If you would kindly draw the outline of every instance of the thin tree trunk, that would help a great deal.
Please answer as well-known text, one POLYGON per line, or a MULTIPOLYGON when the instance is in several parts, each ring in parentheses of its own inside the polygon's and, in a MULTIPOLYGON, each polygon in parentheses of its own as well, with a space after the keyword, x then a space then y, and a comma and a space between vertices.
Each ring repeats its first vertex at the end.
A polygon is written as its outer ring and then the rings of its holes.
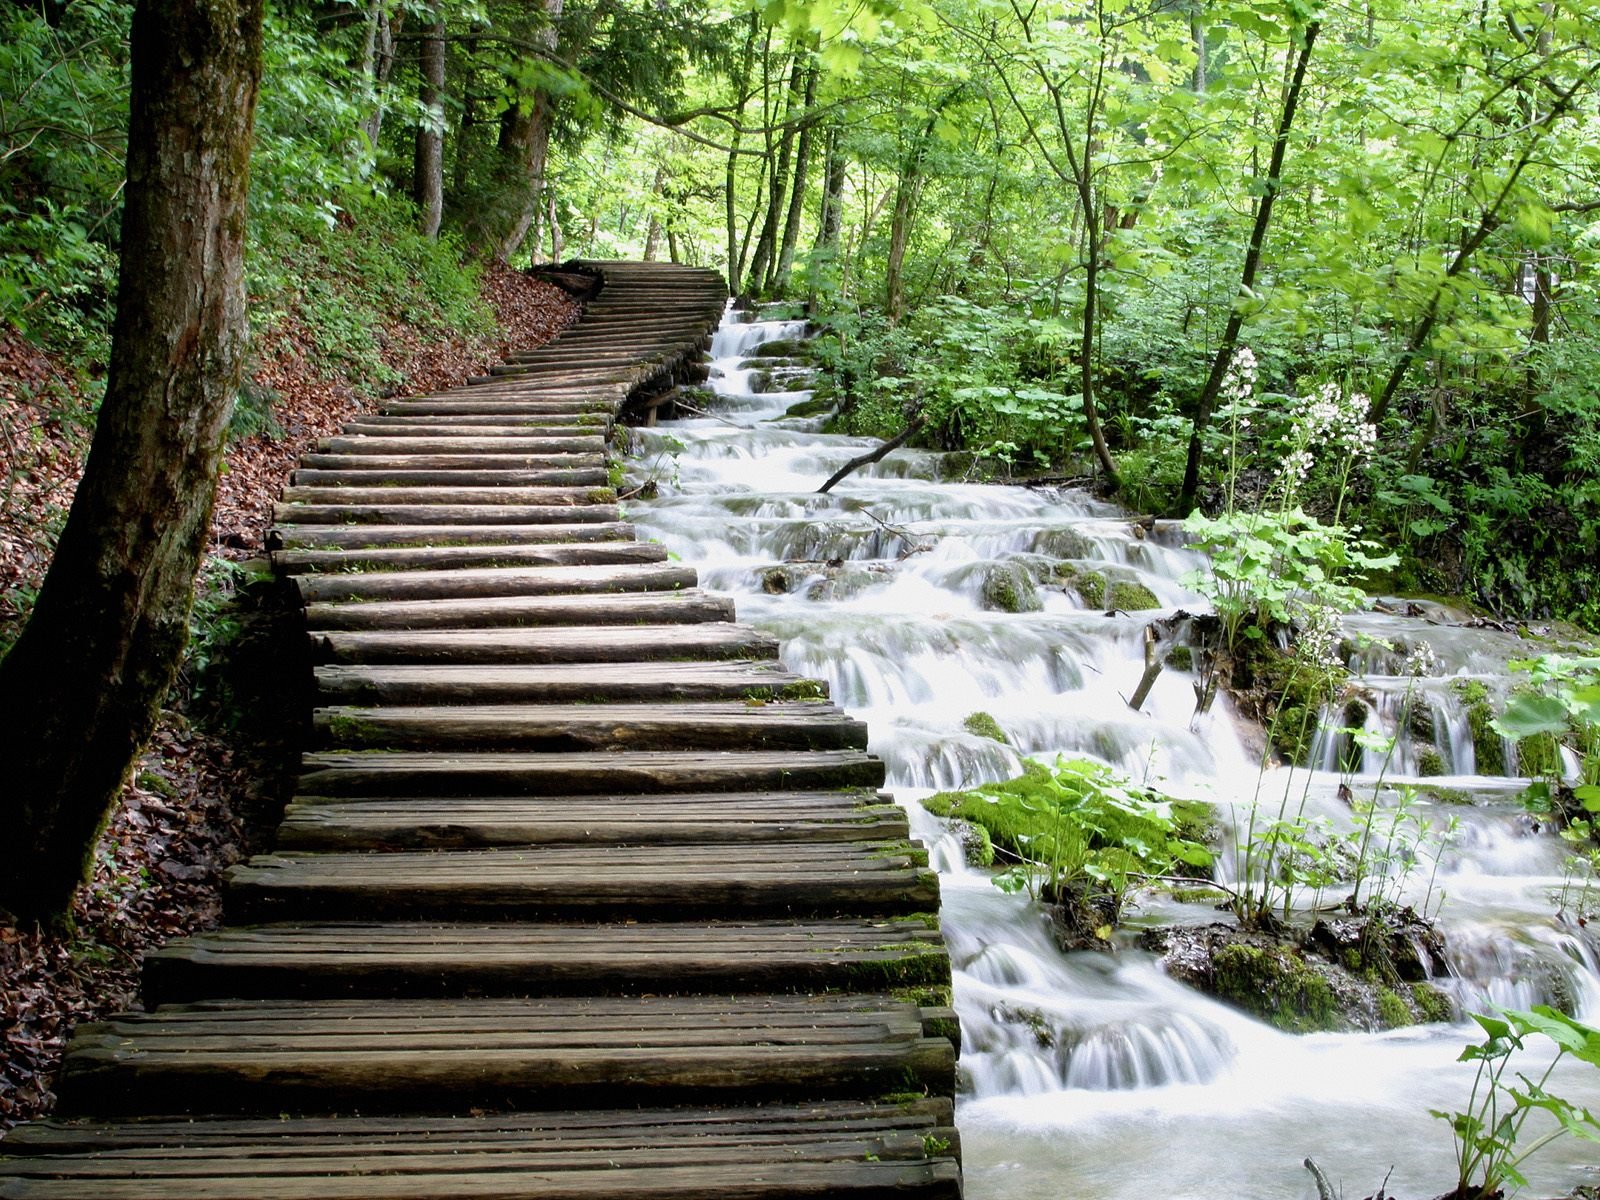
POLYGON ((548 204, 548 219, 551 235, 551 242, 552 250, 551 261, 555 263, 563 262, 564 255, 564 243, 563 230, 558 217, 556 197, 553 192, 547 194, 548 204))
POLYGON ((419 45, 419 66, 422 82, 419 98, 425 115, 417 130, 414 169, 414 197, 421 212, 421 228, 426 238, 436 238, 441 225, 443 208, 443 152, 445 64, 444 21, 436 12, 435 18, 419 45))
POLYGON ((737 174, 743 119, 747 105, 750 76, 753 69, 758 22, 758 16, 752 11, 749 18, 749 24, 735 87, 738 100, 735 110, 736 126, 731 136, 725 170, 724 201, 727 242, 727 279, 730 295, 740 295, 744 274, 744 247, 738 232, 737 174))
MULTIPOLYGON (((1281 190, 1283 164, 1306 73, 1320 27, 1319 20, 1307 24, 1281 111, 1266 178, 1262 182, 1262 194, 1258 204, 1241 276, 1240 293, 1245 296, 1254 289, 1275 200, 1281 190)), ((1245 315, 1237 301, 1231 307, 1225 330, 1195 410, 1179 506, 1180 513, 1187 514, 1194 506, 1198 493, 1199 477, 1203 454, 1203 437, 1235 351, 1245 315)))
POLYGON ((387 0, 371 0, 364 46, 362 70, 363 77, 371 80, 373 107, 360 126, 365 141, 369 167, 375 163, 378 142, 385 113, 384 91, 395 60, 395 28, 403 18, 401 14, 390 15, 387 0))
MULTIPOLYGON (((655 204, 652 203, 643 257, 645 261, 655 261, 658 250, 662 226, 655 204)), ((666 166, 658 166, 655 175, 651 191, 653 200, 659 200, 663 194, 666 178, 666 166)))
POLYGON ((132 759, 151 731, 185 644, 195 576, 207 540, 226 425, 241 376, 247 334, 243 271, 248 167, 260 70, 262 0, 139 0, 132 19, 128 156, 119 289, 107 388, 84 474, 32 617, 0 668, 0 719, 7 745, 0 813, 7 834, 0 852, 0 904, 22 917, 61 915, 90 868, 93 846, 132 759))
MULTIPOLYGON (((791 194, 778 261, 768 290, 779 294, 787 287, 797 247, 807 189, 814 131, 814 121, 807 115, 803 118, 798 137, 791 194)), ((814 105, 820 65, 813 60, 807 69, 803 101, 804 111, 808 114, 814 105)))
POLYGON ((788 182, 796 135, 792 120, 802 98, 803 64, 797 52, 791 69, 784 107, 784 129, 779 138, 777 155, 769 176, 766 212, 751 264, 749 282, 752 289, 767 291, 777 252, 780 220, 788 193, 788 182))

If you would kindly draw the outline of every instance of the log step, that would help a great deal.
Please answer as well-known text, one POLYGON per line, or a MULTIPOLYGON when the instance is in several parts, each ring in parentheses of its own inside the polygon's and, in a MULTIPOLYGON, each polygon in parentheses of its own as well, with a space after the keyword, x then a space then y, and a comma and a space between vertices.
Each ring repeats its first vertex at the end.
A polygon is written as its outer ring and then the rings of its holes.
POLYGON ((62 1073, 64 1116, 176 1115, 188 1112, 271 1114, 293 1110, 423 1113, 452 1109, 569 1108, 668 1103, 692 1097, 699 1102, 860 1097, 913 1089, 947 1097, 953 1093, 955 1056, 950 1040, 953 1014, 880 995, 808 997, 719 997, 582 999, 226 1001, 169 1007, 78 1027, 62 1073))
POLYGON ((546 626, 649 625, 732 622, 735 608, 731 599, 691 588, 665 593, 625 593, 572 596, 527 596, 487 597, 457 600, 373 601, 357 603, 313 603, 304 613, 309 630, 408 630, 546 626))
POLYGON ((778 643, 773 635, 740 624, 706 623, 688 627, 677 625, 573 627, 415 631, 332 631, 315 634, 315 644, 324 661, 379 664, 501 664, 630 663, 727 659, 776 658, 778 643))
POLYGON ((575 925, 377 923, 279 924, 225 929, 192 937, 147 955, 144 995, 146 1006, 228 996, 354 998, 514 995, 521 996, 710 992, 855 991, 949 986, 951 967, 935 922, 915 919, 575 925))
POLYGON ((356 526, 321 524, 301 525, 287 524, 274 527, 267 536, 268 551, 328 547, 505 545, 509 544, 618 541, 632 540, 635 528, 626 522, 594 522, 585 524, 491 525, 378 525, 356 526))
POLYGON ((303 755, 299 790, 306 794, 336 796, 390 796, 599 794, 656 790, 661 792, 728 791, 775 788, 808 790, 836 787, 881 787, 885 778, 883 761, 855 750, 801 752, 751 751, 737 753, 636 751, 602 754, 429 753, 397 751, 346 752, 326 751, 303 755))
POLYGON ((507 411, 496 414, 464 414, 459 411, 421 412, 414 409, 405 411, 383 411, 358 417, 344 426, 344 433, 418 430, 459 432, 474 436, 488 436, 482 431, 491 430, 497 435, 505 431, 527 435, 530 430, 549 430, 552 436, 561 436, 555 431, 579 427, 592 430, 606 428, 612 421, 609 411, 597 410, 540 411, 531 413, 507 411))
POLYGON ((819 791, 692 793, 662 795, 520 796, 334 798, 302 796, 290 802, 278 835, 278 847, 287 850, 360 850, 473 848, 559 844, 638 845, 663 843, 713 845, 767 841, 895 841, 910 837, 906 813, 873 790, 863 788, 819 791))
POLYGON ((485 525, 566 524, 583 522, 614 524, 621 520, 621 511, 615 504, 575 505, 460 504, 438 503, 401 504, 380 502, 372 504, 339 503, 321 504, 277 504, 274 509, 274 525, 322 524, 345 525, 357 524, 424 525, 485 525))
POLYGON ((278 1118, 108 1124, 54 1121, 18 1129, 5 1142, 15 1157, 0 1161, 0 1198, 7 1200, 321 1200, 612 1200, 701 1200, 720 1193, 748 1200, 818 1198, 960 1200, 960 1177, 954 1157, 957 1138, 947 1100, 930 1100, 906 1105, 836 1102, 741 1109, 669 1109, 417 1118, 278 1118))
POLYGON ((320 439, 317 445, 318 452, 329 454, 459 454, 477 451, 493 454, 555 454, 604 453, 604 437, 585 434, 580 436, 508 436, 504 437, 390 436, 338 435, 320 439))
POLYGON ((532 426, 490 422, 470 422, 464 419, 449 420, 445 425, 414 425, 395 418, 373 418, 353 421, 344 426, 339 436, 392 440, 436 440, 442 438, 479 442, 517 441, 531 439, 580 441, 603 435, 609 421, 588 421, 570 426, 541 422, 532 426))
POLYGON ((690 700, 797 698, 826 698, 826 686, 783 670, 770 657, 767 661, 699 662, 596 662, 482 667, 467 665, 326 665, 315 668, 319 693, 325 701, 363 704, 560 702, 569 701, 690 700))
POLYGON ((458 546, 384 547, 357 549, 316 549, 279 551, 272 554, 273 565, 286 574, 357 571, 398 572, 424 569, 445 570, 660 563, 667 559, 667 551, 660 544, 616 541, 570 544, 552 543, 458 546))
POLYGON ((381 416, 451 416, 510 415, 533 418, 545 416, 575 416, 586 415, 603 419, 613 415, 615 400, 611 397, 591 397, 580 391, 568 397, 545 395, 531 395, 526 398, 495 401, 479 396, 468 398, 459 393, 441 393, 430 396, 419 396, 387 401, 377 410, 381 416))
POLYGON ((550 486, 522 487, 472 487, 452 484, 433 487, 368 486, 311 487, 291 486, 284 489, 281 502, 288 505, 375 504, 500 505, 610 505, 616 501, 615 491, 609 487, 572 487, 550 486))
POLYGON ((703 702, 695 704, 398 706, 381 708, 338 706, 317 709, 313 714, 314 743, 324 747, 451 750, 504 750, 552 752, 694 749, 866 749, 868 727, 827 702, 751 703, 703 702))
POLYGON ((608 485, 609 474, 603 465, 582 468, 566 467, 539 469, 521 469, 461 467, 425 469, 391 468, 379 470, 357 469, 298 469, 291 474, 291 486, 329 488, 448 486, 475 488, 488 487, 524 488, 546 486, 559 486, 587 490, 608 485))
MULTIPOLYGON (((665 548, 655 544, 617 543, 623 554, 629 554, 635 561, 611 565, 506 566, 430 570, 424 569, 302 574, 293 577, 304 602, 355 600, 411 600, 564 594, 569 595, 616 592, 671 591, 696 587, 698 577, 692 567, 663 563, 665 548)), ((441 568, 448 564, 449 552, 439 554, 441 568)))

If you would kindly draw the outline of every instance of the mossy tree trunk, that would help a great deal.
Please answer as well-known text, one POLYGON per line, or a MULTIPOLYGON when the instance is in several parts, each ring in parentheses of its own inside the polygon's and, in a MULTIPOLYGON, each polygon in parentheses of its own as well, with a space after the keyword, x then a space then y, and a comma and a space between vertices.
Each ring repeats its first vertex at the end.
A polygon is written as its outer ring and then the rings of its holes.
POLYGON ((89 868, 93 847, 134 755, 149 735, 186 641, 195 574, 207 540, 225 430, 241 374, 246 335, 243 271, 248 165, 260 68, 262 0, 139 0, 132 22, 132 80, 121 270, 108 383, 85 471, 32 618, 0 668, 0 719, 7 745, 0 812, 7 834, 0 856, 0 905, 25 918, 62 915, 89 868))

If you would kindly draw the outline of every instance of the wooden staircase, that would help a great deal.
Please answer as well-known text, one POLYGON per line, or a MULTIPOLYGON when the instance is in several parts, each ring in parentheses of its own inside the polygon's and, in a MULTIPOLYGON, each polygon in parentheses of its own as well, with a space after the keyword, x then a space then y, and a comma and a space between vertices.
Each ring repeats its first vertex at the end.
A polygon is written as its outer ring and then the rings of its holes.
POLYGON ((948 1005, 949 965, 937 928, 938 886, 900 811, 878 794, 884 766, 865 752, 866 728, 825 700, 822 686, 782 670, 771 636, 736 623, 730 602, 697 590, 695 572, 634 538, 607 480, 606 437, 631 394, 689 369, 723 310, 724 284, 711 272, 656 264, 600 263, 605 285, 578 328, 460 390, 391 402, 308 453, 278 508, 270 546, 275 566, 298 586, 317 663, 312 742, 274 851, 229 872, 225 927, 166 947, 146 963, 146 1011, 79 1028, 68 1050, 58 1118, 15 1130, 0 1146, 0 1196, 9 1200, 341 1200, 347 1198, 596 1198, 959 1197, 952 1110, 958 1030, 948 1005))

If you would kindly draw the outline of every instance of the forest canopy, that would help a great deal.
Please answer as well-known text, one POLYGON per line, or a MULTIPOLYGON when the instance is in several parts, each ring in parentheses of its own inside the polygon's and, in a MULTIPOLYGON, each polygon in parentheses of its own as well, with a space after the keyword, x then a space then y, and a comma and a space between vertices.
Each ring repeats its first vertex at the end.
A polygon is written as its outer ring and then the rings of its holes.
MULTIPOLYGON (((809 303, 841 428, 888 437, 916 419, 924 443, 971 452, 979 470, 1092 479, 1141 511, 1175 513, 1261 498, 1306 406, 1327 395, 1376 425, 1377 438, 1357 477, 1312 479, 1299 501, 1321 518, 1338 514, 1402 554, 1391 589, 1463 594, 1498 611, 1600 620, 1600 402, 1591 383, 1599 308, 1592 279, 1600 225, 1596 99, 1600 7, 1585 0, 1314 5, 1299 1, 1124 0, 703 3, 699 0, 550 0, 446 6, 371 1, 269 4, 250 200, 252 324, 270 328, 296 283, 283 265, 330 229, 407 227, 437 242, 441 273, 478 260, 525 264, 576 256, 665 258, 718 268, 740 296, 809 303)), ((0 315, 35 341, 70 353, 91 385, 104 358, 117 251, 129 9, 110 0, 48 0, 0 9, 0 315)))

